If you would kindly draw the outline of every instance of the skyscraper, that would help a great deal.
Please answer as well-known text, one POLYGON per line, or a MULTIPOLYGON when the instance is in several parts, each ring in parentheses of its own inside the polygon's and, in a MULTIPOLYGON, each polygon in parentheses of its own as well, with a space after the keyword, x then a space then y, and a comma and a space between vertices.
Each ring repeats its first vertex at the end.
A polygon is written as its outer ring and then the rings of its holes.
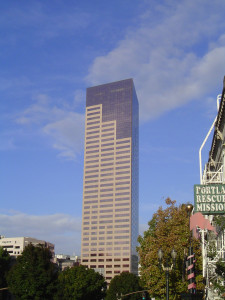
POLYGON ((138 263, 136 250, 138 233, 138 206, 139 198, 138 194, 139 182, 139 106, 132 78, 120 81, 93 87, 87 89, 86 102, 85 142, 84 165, 83 199, 82 232, 81 263, 102 273, 108 282, 116 275, 124 271, 138 274, 138 263))

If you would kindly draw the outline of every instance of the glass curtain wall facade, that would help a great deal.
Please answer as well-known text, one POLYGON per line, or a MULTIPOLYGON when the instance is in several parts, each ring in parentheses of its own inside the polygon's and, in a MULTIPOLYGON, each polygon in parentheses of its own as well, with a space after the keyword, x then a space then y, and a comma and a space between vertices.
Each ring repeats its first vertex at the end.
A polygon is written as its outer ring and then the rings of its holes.
POLYGON ((138 262, 136 250, 138 233, 139 173, 139 106, 132 78, 120 81, 93 87, 87 89, 86 104, 85 141, 84 166, 83 195, 82 232, 81 263, 102 273, 108 282, 116 275, 125 271, 138 274, 138 262))

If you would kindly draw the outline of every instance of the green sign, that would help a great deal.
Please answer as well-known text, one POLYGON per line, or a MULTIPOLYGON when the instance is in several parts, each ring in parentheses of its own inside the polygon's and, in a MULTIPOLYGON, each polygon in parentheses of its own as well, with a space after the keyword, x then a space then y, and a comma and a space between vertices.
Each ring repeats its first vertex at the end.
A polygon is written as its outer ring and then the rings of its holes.
POLYGON ((203 214, 211 215, 212 214, 224 214, 225 212, 225 184, 211 184, 207 185, 194 185, 194 194, 195 208, 195 212, 200 212, 203 214))

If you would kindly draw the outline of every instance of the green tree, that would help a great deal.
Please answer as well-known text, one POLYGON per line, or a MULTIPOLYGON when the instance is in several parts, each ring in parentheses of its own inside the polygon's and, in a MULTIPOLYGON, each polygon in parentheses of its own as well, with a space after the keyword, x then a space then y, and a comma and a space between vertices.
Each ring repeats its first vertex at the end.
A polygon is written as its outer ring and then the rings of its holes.
POLYGON ((75 300, 85 300, 89 299, 94 300, 100 300, 104 298, 106 292, 107 284, 103 276, 96 272, 92 269, 89 269, 84 266, 80 265, 81 266, 76 266, 67 269, 60 273, 58 279, 58 299, 63 300, 63 299, 68 300, 68 299, 75 300))
POLYGON ((10 266, 10 256, 8 252, 1 247, 0 248, 0 288, 8 287, 7 286, 6 278, 6 274, 9 270, 10 266))
MULTIPOLYGON (((131 273, 124 272, 119 275, 117 275, 111 280, 108 291, 107 290, 107 295, 105 300, 116 300, 122 295, 123 295, 137 291, 143 290, 140 284, 139 277, 131 273)), ((127 296, 121 298, 124 300, 133 300, 140 299, 141 296, 141 292, 140 293, 131 295, 127 296)))
POLYGON ((52 256, 50 250, 40 245, 36 247, 30 244, 26 246, 21 256, 18 257, 16 263, 10 270, 7 277, 7 280, 10 292, 18 299, 37 299, 35 300, 44 299, 53 299, 53 295, 56 289, 55 283, 57 278, 57 270, 55 265, 51 261, 52 256))
MULTIPOLYGON (((7 286, 6 275, 10 268, 10 265, 11 261, 9 253, 1 247, 0 248, 0 288, 6 288, 7 286)), ((7 293, 8 292, 3 290, 1 291, 0 292, 0 299, 4 299, 4 298, 7 293)))
MULTIPOLYGON (((177 253, 176 265, 174 269, 170 274, 170 283, 169 281, 170 294, 175 299, 179 299, 182 292, 187 292, 187 285, 188 285, 185 267, 185 254, 188 250, 190 233, 189 228, 189 219, 186 209, 186 205, 176 206, 176 202, 168 198, 166 201, 167 207, 164 209, 160 207, 149 223, 149 229, 145 231, 143 237, 139 236, 138 240, 140 245, 137 249, 140 257, 141 273, 141 278, 144 284, 149 291, 150 295, 155 297, 157 299, 164 299, 166 292, 166 284, 164 272, 160 271, 158 262, 158 258, 157 254, 160 247, 163 251, 166 260, 171 258, 170 254, 173 248, 177 253)), ((201 250, 199 241, 195 239, 192 239, 192 243, 196 259, 196 275, 197 289, 201 290, 204 288, 202 274, 201 276, 202 266, 201 250)), ((168 264, 172 264, 171 259, 168 264)))

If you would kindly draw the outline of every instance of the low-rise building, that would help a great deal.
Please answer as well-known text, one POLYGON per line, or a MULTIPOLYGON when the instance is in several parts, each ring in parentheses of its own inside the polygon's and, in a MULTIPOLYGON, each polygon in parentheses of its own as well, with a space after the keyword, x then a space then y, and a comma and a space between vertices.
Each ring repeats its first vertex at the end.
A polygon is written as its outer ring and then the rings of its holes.
POLYGON ((12 238, 0 236, 0 247, 4 247, 2 248, 8 251, 7 252, 11 255, 10 256, 16 257, 22 254, 23 251, 25 247, 29 244, 33 244, 34 246, 41 245, 42 245, 47 248, 51 251, 53 258, 54 256, 54 244, 47 242, 43 240, 39 240, 34 238, 28 237, 10 237, 12 238))
POLYGON ((80 260, 81 262, 80 256, 73 256, 61 254, 56 254, 55 256, 54 263, 56 263, 61 271, 62 271, 67 268, 70 268, 76 265, 80 265, 80 260))

